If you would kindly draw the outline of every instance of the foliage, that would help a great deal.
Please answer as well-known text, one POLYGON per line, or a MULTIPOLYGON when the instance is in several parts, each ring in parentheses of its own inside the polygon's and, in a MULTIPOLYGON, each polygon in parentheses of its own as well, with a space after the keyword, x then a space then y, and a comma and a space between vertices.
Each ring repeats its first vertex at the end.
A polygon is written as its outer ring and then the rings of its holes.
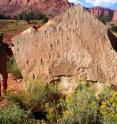
POLYGON ((55 98, 53 99, 53 103, 51 99, 51 103, 47 103, 45 104, 48 115, 47 116, 51 123, 66 124, 116 124, 117 118, 117 94, 115 91, 111 90, 110 91, 111 87, 108 91, 108 87, 103 90, 106 92, 102 92, 99 99, 95 97, 94 89, 90 87, 87 86, 87 82, 81 81, 78 85, 74 93, 69 95, 65 97, 61 94, 60 98, 59 98, 56 103, 55 98), (103 100, 102 102, 102 99, 105 99, 105 95, 107 100, 108 99, 106 102, 110 104, 112 106, 108 106, 108 110, 107 108, 105 109, 103 108, 105 104, 103 100), (101 101, 101 105, 100 103, 101 101), (103 109, 105 110, 102 110, 103 109))
POLYGON ((26 89, 30 97, 33 102, 40 101, 43 99, 45 99, 43 98, 47 95, 45 95, 46 91, 45 93, 46 89, 46 87, 42 81, 36 80, 31 80, 30 82, 29 80, 27 87, 26 85, 26 89))
POLYGON ((117 121, 117 92, 115 91, 114 91, 108 87, 106 87, 100 96, 100 114, 102 115, 102 119, 104 124, 115 124, 117 121))
POLYGON ((111 28, 112 31, 117 32, 117 25, 115 25, 113 24, 111 28))
POLYGON ((30 97, 27 93, 22 91, 21 93, 21 91, 19 92, 18 93, 14 95, 11 91, 11 93, 8 93, 7 98, 7 100, 18 106, 22 109, 26 111, 28 111, 31 106, 31 101, 30 97))
POLYGON ((0 14, 0 19, 7 19, 7 17, 3 16, 5 15, 0 14))
POLYGON ((67 95, 67 96, 59 92, 58 85, 57 83, 45 85, 43 82, 37 80, 33 81, 31 80, 29 84, 29 86, 27 86, 27 93, 20 93, 16 96, 11 96, 10 100, 15 104, 19 106, 20 108, 24 110, 32 113, 34 120, 35 118, 35 123, 58 124, 116 124, 117 118, 117 95, 116 91, 115 91, 110 88, 106 87, 99 96, 99 98, 95 98, 95 92, 93 88, 88 86, 86 81, 81 81, 79 82, 77 87, 74 92, 74 93, 67 95))
POLYGON ((12 58, 9 58, 8 65, 8 72, 13 74, 14 75, 16 79, 21 79, 22 77, 21 73, 15 60, 14 57, 10 57, 12 58))
POLYGON ((60 121, 59 123, 62 124, 94 124, 92 123, 100 124, 100 121, 98 119, 98 106, 96 98, 94 95, 94 93, 93 89, 90 89, 92 88, 86 86, 85 82, 81 82, 76 89, 74 94, 67 96, 66 101, 66 106, 67 108, 65 112, 64 110, 64 114, 63 117, 60 121))
POLYGON ((8 36, 12 35, 11 36, 13 35, 14 37, 15 34, 23 31, 30 27, 32 24, 32 26, 36 24, 37 25, 42 25, 42 24, 41 20, 33 20, 29 21, 32 23, 30 24, 28 23, 24 20, 0 20, 0 31, 6 33, 11 34, 8 36))
POLYGON ((110 22, 112 19, 112 17, 108 16, 99 16, 98 19, 105 24, 108 22, 110 22))
POLYGON ((47 15, 40 12, 36 13, 38 12, 35 13, 31 12, 22 12, 21 14, 16 17, 15 18, 15 19, 28 21, 31 20, 42 20, 43 23, 45 23, 49 20, 48 19, 47 15))
POLYGON ((19 108, 18 106, 14 105, 10 105, 4 108, 1 108, 0 111, 0 124, 32 124, 32 121, 33 120, 29 119, 30 117, 30 113, 24 111, 24 110, 19 108))
POLYGON ((14 104, 18 105, 18 106, 26 111, 30 111, 33 115, 34 119, 35 117, 35 113, 41 113, 41 114, 45 113, 47 115, 45 116, 44 114, 43 119, 41 119, 40 118, 39 116, 38 118, 38 120, 39 118, 41 123, 41 120, 45 120, 46 120, 46 121, 50 119, 50 122, 52 122, 56 120, 57 121, 58 114, 60 117, 60 111, 57 111, 61 105, 60 103, 59 105, 59 100, 61 97, 58 92, 57 87, 57 85, 55 84, 46 85, 45 86, 43 82, 37 80, 35 81, 31 80, 31 81, 27 87, 27 93, 23 92, 19 92, 19 93, 14 95, 13 93, 12 95, 12 93, 7 96, 9 98, 6 98, 14 104), (51 117, 50 113, 50 109, 53 108, 54 112, 54 115, 53 112, 51 117), (47 114, 48 113, 50 114, 47 114))

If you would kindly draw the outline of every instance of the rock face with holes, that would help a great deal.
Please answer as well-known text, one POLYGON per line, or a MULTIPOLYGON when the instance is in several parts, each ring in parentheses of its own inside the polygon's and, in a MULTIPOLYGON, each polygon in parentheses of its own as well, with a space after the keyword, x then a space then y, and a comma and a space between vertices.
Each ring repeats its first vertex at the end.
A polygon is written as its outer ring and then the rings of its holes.
POLYGON ((73 83, 79 79, 84 78, 89 81, 101 81, 106 83, 110 83, 117 84, 117 40, 115 36, 109 31, 103 23, 99 22, 95 17, 90 14, 80 6, 74 6, 66 11, 66 12, 60 15, 55 17, 43 26, 36 31, 32 28, 30 28, 13 38, 14 47, 13 50, 16 60, 23 75, 24 79, 40 79, 48 83, 54 80, 61 80, 66 83, 66 82, 70 82, 69 86, 65 85, 67 89, 73 83))

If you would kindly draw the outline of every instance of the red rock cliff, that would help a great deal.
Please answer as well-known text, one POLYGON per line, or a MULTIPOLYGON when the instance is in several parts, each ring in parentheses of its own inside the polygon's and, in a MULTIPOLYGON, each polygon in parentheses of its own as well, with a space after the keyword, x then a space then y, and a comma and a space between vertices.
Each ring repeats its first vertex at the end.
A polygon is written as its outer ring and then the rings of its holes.
POLYGON ((89 12, 95 16, 108 16, 113 17, 114 10, 108 9, 109 8, 98 7, 95 7, 91 8, 86 8, 89 12))
POLYGON ((0 0, 0 7, 1 13, 6 15, 7 16, 13 17, 14 16, 21 13, 22 12, 26 10, 26 11, 29 10, 27 11, 34 10, 32 11, 39 10, 45 11, 52 14, 56 14, 59 13, 72 6, 74 4, 69 3, 68 0, 0 0))
POLYGON ((113 22, 117 23, 117 10, 115 10, 114 13, 113 18, 113 22))

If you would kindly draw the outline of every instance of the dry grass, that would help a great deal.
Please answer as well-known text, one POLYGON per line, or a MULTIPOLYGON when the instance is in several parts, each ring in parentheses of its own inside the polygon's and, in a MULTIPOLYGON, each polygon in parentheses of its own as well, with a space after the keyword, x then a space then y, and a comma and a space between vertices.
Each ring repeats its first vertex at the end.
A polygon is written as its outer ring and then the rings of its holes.
POLYGON ((0 32, 4 32, 5 33, 4 37, 4 41, 8 43, 11 43, 11 38, 18 34, 19 33, 25 30, 31 26, 35 26, 33 25, 37 26, 41 26, 42 24, 42 22, 38 20, 32 20, 30 25, 28 22, 21 20, 0 20, 0 32))
POLYGON ((11 33, 20 32, 24 30, 33 25, 41 25, 41 22, 37 20, 36 21, 32 21, 32 24, 28 24, 26 21, 20 20, 0 20, 0 31, 4 32, 5 33, 11 33))

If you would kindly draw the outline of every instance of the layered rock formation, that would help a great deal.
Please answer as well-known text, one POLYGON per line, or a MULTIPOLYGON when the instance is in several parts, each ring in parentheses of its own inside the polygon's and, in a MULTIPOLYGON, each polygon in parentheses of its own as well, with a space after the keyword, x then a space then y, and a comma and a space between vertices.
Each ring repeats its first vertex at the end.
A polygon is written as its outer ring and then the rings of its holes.
MULTIPOLYGON (((68 0, 0 0, 0 10, 1 10, 0 12, 1 18, 12 17, 18 16, 19 15, 23 12, 32 13, 33 12, 35 14, 39 12, 48 13, 46 14, 56 15, 60 13, 73 6, 74 5, 73 3, 69 3, 68 0)), ((107 16, 115 18, 114 19, 115 21, 116 16, 115 16, 113 17, 113 16, 114 10, 108 9, 109 8, 97 7, 93 7, 91 8, 84 8, 87 10, 93 15, 97 17, 102 16, 107 16)), ((115 14, 116 15, 116 11, 115 14)))
POLYGON ((109 8, 98 7, 94 7, 92 8, 86 8, 91 14, 97 17, 102 16, 106 16, 113 17, 114 10, 108 9, 109 8))
POLYGON ((116 23, 117 23, 117 10, 115 10, 114 13, 113 18, 113 22, 116 23))
POLYGON ((31 12, 40 11, 47 12, 49 14, 55 14, 55 15, 59 13, 72 6, 73 4, 68 2, 67 0, 0 0, 0 6, 1 14, 6 15, 4 16, 12 17, 17 15, 25 11, 31 12))
POLYGON ((91 81, 101 81, 107 83, 112 83, 117 84, 117 40, 115 36, 109 31, 108 31, 107 27, 100 22, 93 16, 86 11, 83 7, 79 6, 74 6, 61 15, 57 16, 36 31, 32 28, 30 28, 18 35, 12 39, 14 44, 13 51, 17 62, 24 78, 25 79, 40 79, 48 83, 54 80, 60 79, 64 81, 75 82, 71 80, 76 80, 80 78, 84 78, 91 81))

